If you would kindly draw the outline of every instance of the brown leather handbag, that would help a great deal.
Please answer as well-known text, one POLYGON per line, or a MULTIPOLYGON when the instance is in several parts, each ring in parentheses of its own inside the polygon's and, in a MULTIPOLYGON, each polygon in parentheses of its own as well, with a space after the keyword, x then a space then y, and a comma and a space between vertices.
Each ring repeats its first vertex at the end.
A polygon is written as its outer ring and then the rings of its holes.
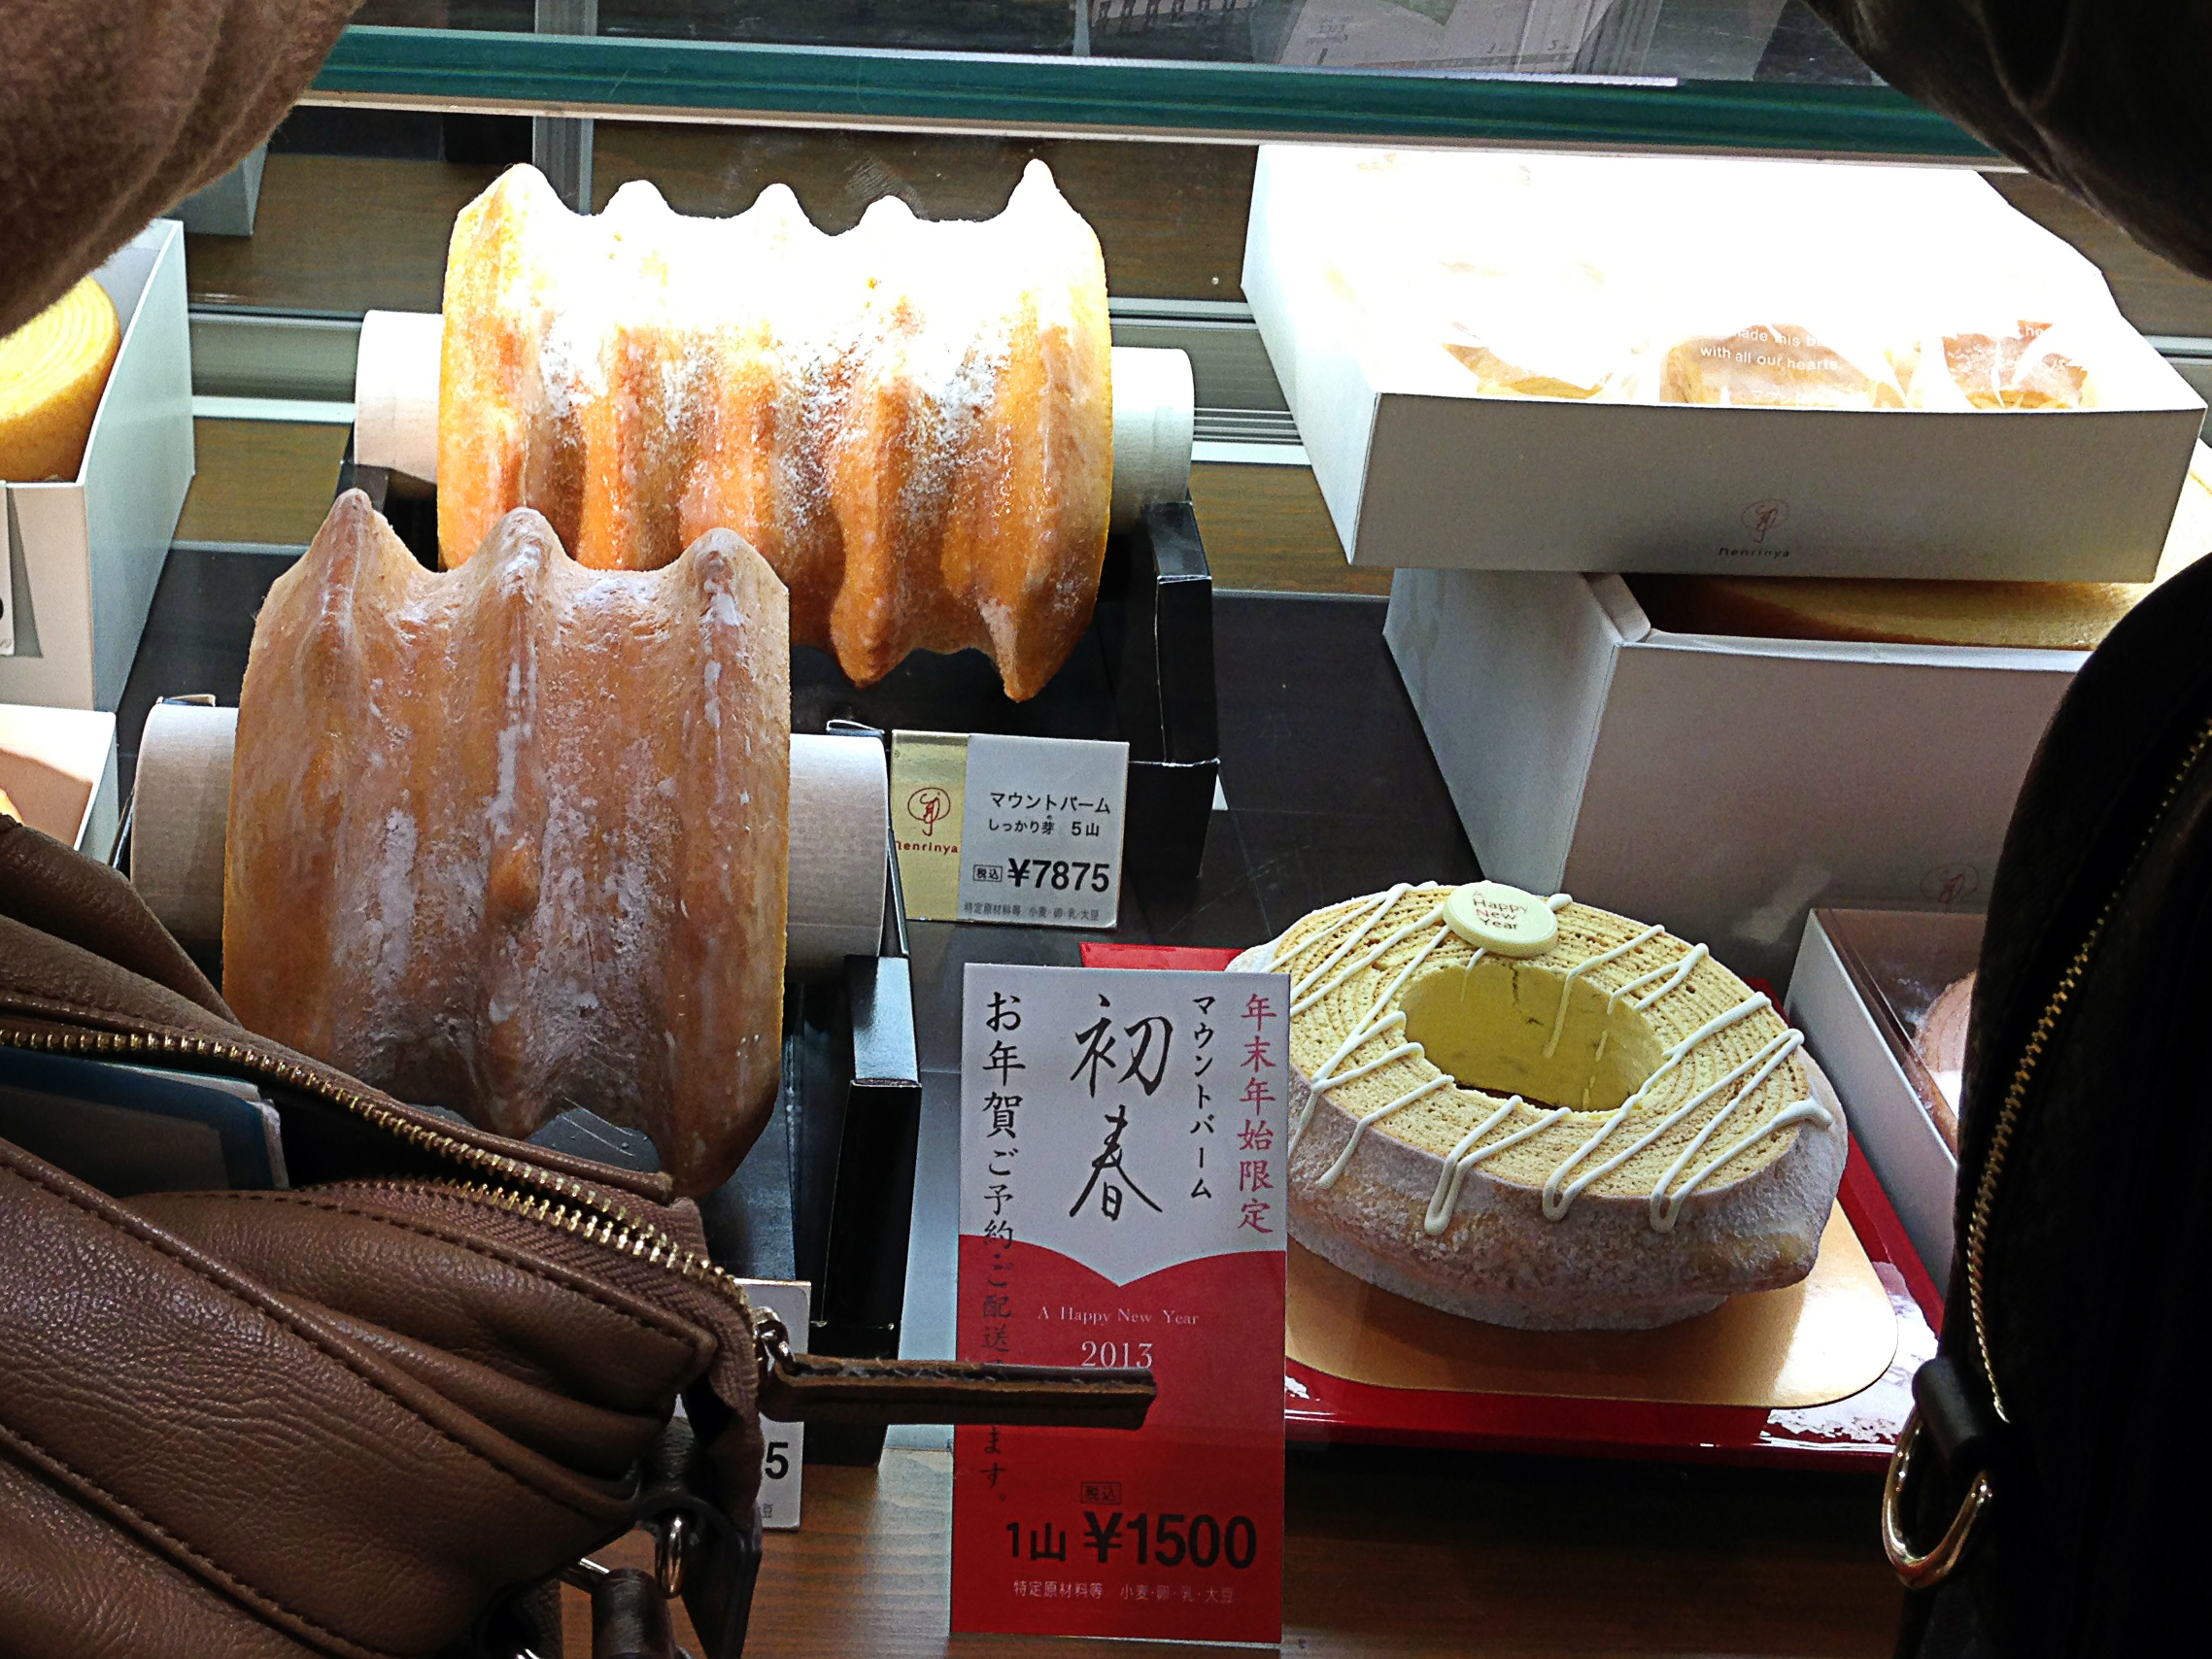
POLYGON ((1152 1389, 1145 1373, 1052 1373, 796 1359, 708 1254, 696 1211, 662 1181, 507 1140, 412 1107, 246 1031, 120 876, 36 832, 0 820, 0 1046, 247 1078, 278 1106, 289 1190, 107 1195, 9 1142, 0 1151, 0 1651, 27 1659, 497 1655, 559 1652, 557 1575, 609 1594, 636 1592, 636 1575, 603 1575, 582 1558, 641 1524, 662 1536, 661 1585, 681 1594, 710 1659, 740 1651, 757 1558, 761 1390, 779 1418, 1140 1423, 1152 1389))

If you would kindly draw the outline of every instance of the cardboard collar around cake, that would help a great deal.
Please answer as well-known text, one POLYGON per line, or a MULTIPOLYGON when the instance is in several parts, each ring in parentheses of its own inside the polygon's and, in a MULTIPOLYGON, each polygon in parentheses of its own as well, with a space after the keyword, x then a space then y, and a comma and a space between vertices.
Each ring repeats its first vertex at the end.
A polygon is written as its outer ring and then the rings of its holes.
POLYGON ((1646 1329, 1710 1311, 1730 1296, 1796 1283, 1812 1270, 1849 1144, 1839 1102, 1770 1002, 1696 945, 1590 906, 1480 883, 1474 890, 1404 885, 1313 913, 1235 965, 1280 968, 1292 977, 1292 1236, 1370 1283, 1451 1313, 1526 1329, 1646 1329), (1551 933, 1512 914, 1534 906, 1552 913, 1551 933))

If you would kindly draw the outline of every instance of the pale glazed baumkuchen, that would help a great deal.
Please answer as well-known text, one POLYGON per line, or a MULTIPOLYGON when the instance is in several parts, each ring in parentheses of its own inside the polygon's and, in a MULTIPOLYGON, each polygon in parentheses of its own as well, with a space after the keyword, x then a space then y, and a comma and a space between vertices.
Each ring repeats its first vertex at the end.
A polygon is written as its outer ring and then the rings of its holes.
POLYGON ((87 276, 53 305, 0 341, 0 481, 28 482, 76 479, 121 339, 120 322, 111 298, 96 280, 87 276))
POLYGON ((1790 1285, 1811 1271, 1842 1172, 1848 1139, 1840 1105, 1772 1005, 1700 947, 1594 907, 1484 883, 1466 889, 1406 884, 1315 912, 1232 965, 1291 975, 1291 1232, 1296 1240, 1374 1285, 1462 1316, 1527 1329, 1647 1329, 1711 1310, 1731 1295, 1790 1285), (1520 923, 1519 942, 1494 927, 1500 913, 1520 923))
POLYGON ((748 212, 727 220, 677 217, 649 184, 627 183, 596 219, 572 215, 532 167, 513 168, 459 216, 448 257, 437 465, 441 553, 449 565, 467 559, 497 518, 520 504, 538 509, 586 566, 652 569, 711 528, 730 527, 757 547, 791 589, 793 638, 832 650, 856 684, 878 681, 914 649, 987 651, 1012 697, 1032 696, 1067 658, 1092 613, 1104 553, 1112 480, 1109 342, 1102 257, 1095 235, 1033 160, 1001 216, 986 221, 921 222, 898 198, 876 200, 854 229, 833 238, 812 227, 788 187, 770 186, 748 212))
POLYGON ((341 496, 305 558, 277 581, 257 620, 240 703, 228 819, 223 994, 246 1025, 414 1101, 449 1106, 500 1133, 523 1136, 572 1104, 649 1134, 681 1193, 709 1191, 727 1177, 767 1118, 778 1069, 785 932, 790 699, 786 593, 767 564, 728 530, 710 533, 659 572, 594 572, 569 559, 541 517, 525 509, 506 516, 459 572, 425 570, 357 491, 341 496))

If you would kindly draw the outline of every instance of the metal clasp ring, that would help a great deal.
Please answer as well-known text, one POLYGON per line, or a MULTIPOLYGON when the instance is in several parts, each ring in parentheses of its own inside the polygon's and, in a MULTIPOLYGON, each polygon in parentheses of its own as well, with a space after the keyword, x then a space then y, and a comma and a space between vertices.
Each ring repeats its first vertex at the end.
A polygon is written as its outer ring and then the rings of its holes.
POLYGON ((764 1383, 776 1370, 787 1370, 793 1357, 788 1330, 778 1316, 766 1308, 754 1307, 752 1314, 760 1377, 764 1383))
POLYGON ((683 1512, 677 1510, 666 1513, 653 1529, 656 1540, 655 1573, 657 1583, 664 1597, 671 1601, 681 1596, 691 1533, 689 1520, 683 1512))
POLYGON ((1924 1553, 1916 1553, 1907 1538, 1902 1518, 1903 1497, 1922 1422, 1917 1405, 1909 1414, 1887 1472, 1883 1499, 1882 1521, 1883 1543, 1889 1562, 1907 1590, 1934 1589, 1951 1575, 1967 1549, 1980 1517, 1994 1498, 1986 1470, 1977 1473, 1951 1523, 1936 1543, 1924 1553))

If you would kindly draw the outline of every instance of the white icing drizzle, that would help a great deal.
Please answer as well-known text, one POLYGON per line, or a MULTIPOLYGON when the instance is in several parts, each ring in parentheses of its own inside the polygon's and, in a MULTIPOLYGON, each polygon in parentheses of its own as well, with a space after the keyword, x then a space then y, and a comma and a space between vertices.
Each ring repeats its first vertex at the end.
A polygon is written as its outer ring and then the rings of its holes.
POLYGON ((1608 1014, 1616 1000, 1656 980, 1664 978, 1666 983, 1647 997, 1631 1000, 1631 1006, 1640 1011, 1648 1009, 1662 998, 1681 986, 1699 964, 1710 957, 1710 949, 1705 943, 1699 943, 1691 948, 1680 962, 1672 966, 1664 965, 1630 980, 1611 994, 1608 999, 1608 1014))
MULTIPOLYGON (((1437 932, 1374 999, 1351 1033, 1310 1081, 1308 1099, 1293 1128, 1286 1151, 1295 1152, 1321 1095, 1370 1074, 1402 1058, 1426 1056, 1419 1043, 1407 1041, 1348 1072, 1337 1073, 1334 1068, 1385 1031, 1405 1029, 1404 1010, 1383 1012, 1409 978, 1450 934, 1448 929, 1439 925, 1437 932)), ((1425 1087, 1368 1119, 1374 1122, 1427 1093, 1425 1087)), ((1421 925, 1435 925, 1441 916, 1440 905, 1421 925)), ((1446 1072, 1432 1083, 1455 1083, 1446 1072)), ((1411 930, 1400 930, 1391 939, 1398 941, 1411 930)), ((1356 1144, 1364 1124, 1353 1133, 1352 1144, 1356 1144)), ((1478 949, 1472 961, 1479 961, 1483 953, 1478 949)))
POLYGON ((1820 1101, 1809 1098, 1792 1103, 1781 1111, 1767 1124, 1748 1132, 1735 1142, 1711 1159, 1687 1179, 1672 1199, 1662 1231, 1670 1231, 1681 1205, 1707 1178, 1732 1159, 1777 1130, 1801 1121, 1814 1121, 1824 1129, 1832 1124, 1832 1116, 1820 1101))
MULTIPOLYGON (((1399 944, 1426 928, 1438 926, 1442 920, 1442 907, 1438 906, 1419 920, 1406 925, 1380 940, 1368 951, 1341 967, 1334 976, 1302 997, 1298 996, 1300 983, 1294 983, 1292 1012, 1294 1017, 1338 989, 1356 973, 1363 971, 1399 944)), ((1448 934, 1448 930, 1440 930, 1440 937, 1448 934)), ((1310 984, 1313 975, 1302 983, 1310 984)))
POLYGON ((1608 964, 1636 949, 1664 931, 1663 925, 1653 924, 1624 943, 1585 959, 1566 970, 1561 979, 1556 1015, 1550 1036, 1543 1052, 1547 1059, 1553 1056, 1563 1032, 1572 982, 1585 970, 1608 964))
MULTIPOLYGON (((1649 1220, 1655 1231, 1670 1232, 1689 1196, 1729 1161, 1778 1130, 1802 1121, 1833 1122, 1825 1108, 1811 1098, 1793 1102, 1674 1183, 1719 1129, 1803 1044, 1802 1033, 1786 1030, 1608 1158, 1570 1180, 1569 1175, 1609 1141, 1653 1086, 1677 1069, 1703 1042, 1772 1004, 1755 992, 1674 1044, 1645 1082, 1553 1170, 1542 1189, 1546 1219, 1562 1221, 1582 1193, 1661 1138, 1725 1089, 1734 1091, 1660 1176, 1649 1199, 1649 1220)), ((1404 1040, 1344 1070, 1336 1069, 1378 1038, 1406 1028, 1405 1012, 1389 1006, 1412 976, 1452 935, 1441 902, 1353 956, 1372 930, 1416 884, 1400 883, 1370 901, 1353 901, 1348 931, 1318 965, 1292 982, 1292 1015, 1306 1011, 1425 928, 1436 931, 1378 993, 1350 1033, 1309 1081, 1309 1094, 1292 1126, 1287 1149, 1297 1151, 1322 1097, 1373 1074, 1405 1058, 1426 1058, 1423 1044, 1404 1040)), ((1528 1103, 1515 1094, 1468 1133, 1442 1161, 1438 1183, 1424 1217, 1424 1229, 1434 1236, 1448 1227, 1468 1168, 1549 1129, 1570 1115, 1570 1107, 1554 1107, 1487 1146, 1482 1139, 1528 1103)), ((1685 984, 1711 950, 1698 943, 1678 960, 1633 977, 1607 995, 1608 1012, 1624 997, 1641 1012, 1685 984)), ((1342 1177, 1370 1127, 1425 1099, 1458 1086, 1453 1075, 1440 1073, 1356 1119, 1344 1145, 1316 1184, 1330 1188, 1342 1177)), ((1562 1034, 1570 985, 1577 976, 1621 959, 1665 931, 1654 924, 1621 944, 1594 954, 1565 970, 1546 1057, 1553 1055, 1562 1034)), ((1269 970, 1287 970, 1327 937, 1330 930, 1320 930, 1287 953, 1277 944, 1269 955, 1269 970)), ((1573 901, 1563 892, 1546 901, 1555 914, 1573 901)), ((1596 1056, 1601 1060, 1611 1033, 1602 1033, 1596 1056)), ((1467 965, 1470 969, 1487 954, 1477 948, 1467 965)))
POLYGON ((1606 1120, 1602 1126, 1556 1168, 1543 1187, 1545 1217, 1555 1221, 1563 1219, 1580 1194, 1636 1150, 1634 1146, 1570 1183, 1567 1174, 1609 1139, 1654 1085, 1674 1070, 1702 1042, 1757 1010, 1769 1006, 1766 999, 1754 993, 1722 1014, 1719 1014, 1666 1051, 1659 1066, 1606 1120))
MULTIPOLYGON (((1379 896, 1352 919, 1361 926, 1353 928, 1331 955, 1303 981, 1294 980, 1292 989, 1294 998, 1303 987, 1323 974, 1365 936, 1365 926, 1389 909, 1404 895, 1412 890, 1412 884, 1397 884, 1379 896)), ((1317 930, 1315 934, 1306 943, 1286 956, 1279 955, 1279 949, 1271 951, 1268 971, 1285 969, 1310 947, 1327 935, 1317 930)))
POLYGON ((1385 1118, 1430 1095, 1456 1086, 1456 1080, 1446 1072, 1435 1077, 1356 1120, 1353 1128, 1336 1161, 1317 1179, 1317 1185, 1325 1188, 1333 1186, 1345 1170, 1367 1129, 1385 1118))
MULTIPOLYGON (((1803 1046, 1803 1033, 1792 1030, 1780 1034, 1698 1099, 1702 1100, 1756 1066, 1757 1069, 1697 1133, 1657 1181, 1650 1199, 1650 1221, 1655 1230, 1670 1232, 1682 1205, 1703 1175, 1694 1178, 1670 1198, 1666 1190, 1728 1117, 1795 1051, 1803 1046)), ((1828 1115, 1816 1101, 1794 1102, 1788 1111, 1799 1105, 1812 1105, 1824 1126, 1828 1115)), ((1702 1173, 1708 1173, 1719 1165, 1709 1165, 1702 1173)), ((1771 1133, 1772 1124, 1758 1134, 1771 1133)), ((1674 1122, 1685 1114, 1677 1112, 1674 1122)))
MULTIPOLYGON (((1560 1218, 1581 1193, 1656 1141, 1717 1095, 1757 1067, 1756 1075, 1742 1085, 1711 1121, 1714 1125, 1726 1117, 1763 1083, 1772 1070, 1803 1044, 1801 1034, 1786 1031, 1725 1075, 1699 1091, 1625 1147, 1559 1192, 1547 1182, 1546 1214, 1552 1219, 1560 1218)), ((1651 1197, 1651 1224, 1656 1231, 1671 1231, 1679 1201, 1662 1211, 1664 1192, 1683 1165, 1712 1132, 1710 1123, 1692 1142, 1688 1153, 1662 1176, 1651 1197)), ((1611 1133, 1642 1094, 1641 1089, 1602 1131, 1598 1139, 1611 1133)), ((1572 1167, 1596 1141, 1582 1147, 1562 1169, 1572 1167)))
POLYGON ((1516 1094, 1466 1137, 1444 1159, 1437 1189, 1424 1215, 1424 1229, 1430 1236, 1440 1236, 1448 1225, 1467 1168, 1546 1130, 1569 1114, 1567 1107, 1555 1108, 1489 1146, 1477 1146, 1482 1135, 1525 1101, 1516 1094))

